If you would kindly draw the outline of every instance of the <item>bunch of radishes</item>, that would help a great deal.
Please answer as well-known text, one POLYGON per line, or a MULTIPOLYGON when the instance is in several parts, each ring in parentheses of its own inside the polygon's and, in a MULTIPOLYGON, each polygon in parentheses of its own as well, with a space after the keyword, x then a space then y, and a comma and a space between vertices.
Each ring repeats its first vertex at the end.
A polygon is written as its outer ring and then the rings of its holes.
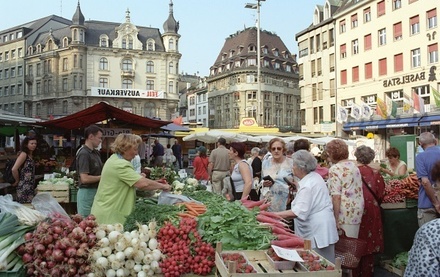
POLYGON ((97 225, 94 216, 89 216, 83 219, 80 215, 75 215, 70 218, 60 215, 55 214, 53 217, 39 223, 34 232, 25 234, 25 243, 18 248, 18 253, 21 255, 27 271, 27 276, 68 276, 85 275, 91 271, 91 267, 88 261, 89 250, 95 246, 96 242, 96 237, 94 233, 94 229, 97 225))
POLYGON ((139 276, 137 277, 151 276, 160 272, 159 262, 162 257, 162 253, 158 248, 158 243, 156 239, 156 222, 152 221, 147 225, 142 225, 138 224, 138 230, 134 230, 130 232, 124 231, 123 224, 101 225, 96 229, 96 236, 98 240, 97 245, 90 253, 90 257, 92 264, 94 274, 89 274, 89 276, 106 276, 110 277, 119 276, 139 276))
POLYGON ((215 250, 210 244, 203 241, 197 230, 197 221, 193 218, 180 218, 179 226, 175 226, 170 222, 165 223, 163 227, 159 230, 158 235, 159 246, 165 256, 165 257, 159 264, 165 277, 181 276, 188 273, 192 272, 199 275, 208 275, 212 270, 215 264, 215 250))

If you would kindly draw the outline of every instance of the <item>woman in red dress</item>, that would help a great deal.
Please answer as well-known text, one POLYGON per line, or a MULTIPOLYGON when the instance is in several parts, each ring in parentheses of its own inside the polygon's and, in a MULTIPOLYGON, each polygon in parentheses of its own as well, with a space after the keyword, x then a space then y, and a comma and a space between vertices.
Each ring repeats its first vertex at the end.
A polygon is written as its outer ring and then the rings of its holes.
POLYGON ((382 202, 385 187, 385 183, 380 171, 369 166, 370 163, 374 160, 375 154, 374 150, 367 146, 361 146, 356 149, 355 156, 359 164, 358 166, 362 177, 364 202, 364 210, 359 232, 359 239, 367 240, 367 253, 361 260, 357 269, 353 271, 353 276, 367 276, 372 277, 374 272, 374 254, 383 252, 384 247, 382 219, 380 207, 380 203, 382 202))
POLYGON ((198 156, 194 158, 193 165, 194 170, 193 171, 195 179, 199 180, 200 181, 204 181, 205 183, 209 180, 208 169, 209 160, 207 156, 207 151, 205 147, 201 146, 198 149, 198 156))

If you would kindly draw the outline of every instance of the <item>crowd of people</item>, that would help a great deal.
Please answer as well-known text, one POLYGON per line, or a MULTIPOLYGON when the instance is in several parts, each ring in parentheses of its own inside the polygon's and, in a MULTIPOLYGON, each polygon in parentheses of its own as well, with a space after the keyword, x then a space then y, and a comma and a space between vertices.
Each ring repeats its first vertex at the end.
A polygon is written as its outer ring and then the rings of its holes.
MULTIPOLYGON (((227 145, 225 138, 220 138, 208 157, 205 146, 198 147, 198 154, 193 163, 193 175, 204 185, 211 185, 213 193, 224 195, 226 179, 232 188, 232 200, 265 199, 271 204, 268 210, 286 219, 293 219, 292 227, 299 236, 311 240, 312 248, 331 261, 335 261, 335 246, 341 234, 366 241, 367 249, 357 268, 351 271, 351 276, 373 276, 375 255, 384 251, 384 235, 380 205, 383 199, 385 188, 384 176, 405 176, 409 173, 405 162, 401 161, 399 151, 391 146, 386 152, 387 161, 384 166, 376 167, 371 165, 377 153, 366 145, 357 146, 354 153, 356 160, 349 159, 349 148, 344 140, 334 139, 327 143, 322 153, 328 166, 321 166, 311 151, 309 140, 303 139, 286 143, 282 138, 272 138, 265 147, 252 147, 250 157, 246 159, 246 144, 241 142, 233 142, 227 145)), ((85 142, 77 149, 75 161, 79 184, 77 199, 77 210, 83 217, 94 213, 99 223, 123 223, 134 207, 137 190, 170 190, 171 186, 164 180, 151 180, 136 168, 147 158, 144 139, 134 134, 119 134, 111 146, 112 154, 104 164, 97 148, 102 143, 103 130, 94 124, 84 129, 85 142)), ((437 241, 436 237, 428 235, 440 231, 440 202, 436 195, 436 186, 440 184, 440 151, 435 136, 428 131, 419 136, 419 143, 424 151, 416 156, 416 170, 420 183, 418 203, 418 221, 420 228, 416 235, 410 255, 406 276, 416 276, 425 270, 423 266, 435 262, 437 274, 440 267, 438 250, 433 249, 437 241)), ((17 187, 17 200, 21 203, 30 203, 35 193, 35 165, 33 156, 38 146, 36 137, 27 136, 23 140, 12 171, 15 181, 12 185, 17 187)), ((150 155, 157 166, 182 166, 182 149, 177 140, 173 146, 169 144, 165 148, 156 139, 150 155)))

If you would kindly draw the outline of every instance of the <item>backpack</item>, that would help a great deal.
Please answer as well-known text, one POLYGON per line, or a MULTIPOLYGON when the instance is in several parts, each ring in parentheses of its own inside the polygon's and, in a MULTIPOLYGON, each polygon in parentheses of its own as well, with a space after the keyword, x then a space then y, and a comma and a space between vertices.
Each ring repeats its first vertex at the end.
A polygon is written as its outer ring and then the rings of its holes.
POLYGON ((12 169, 15 163, 16 159, 14 159, 8 158, 5 165, 5 172, 3 176, 4 181, 11 184, 15 183, 15 178, 14 178, 12 173, 12 169))

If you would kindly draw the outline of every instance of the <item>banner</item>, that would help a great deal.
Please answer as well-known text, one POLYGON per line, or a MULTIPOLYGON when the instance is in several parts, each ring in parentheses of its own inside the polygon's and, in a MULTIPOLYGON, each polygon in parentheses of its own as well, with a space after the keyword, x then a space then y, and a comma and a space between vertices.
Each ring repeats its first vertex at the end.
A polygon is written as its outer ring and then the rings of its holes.
POLYGON ((341 123, 347 122, 348 118, 348 113, 347 109, 341 106, 338 106, 337 115, 337 119, 336 119, 338 123, 343 124, 341 123))
POLYGON ((440 107, 440 94, 438 90, 437 90, 432 86, 431 85, 431 90, 435 101, 436 107, 440 107))
POLYGON ((402 110, 404 114, 413 114, 413 101, 408 95, 404 93, 403 96, 403 105, 402 110))
POLYGON ((360 120, 362 116, 361 109, 362 108, 358 105, 354 103, 353 103, 351 107, 351 111, 350 116, 353 118, 357 120, 360 120))
POLYGON ((385 119, 386 117, 387 119, 387 108, 386 104, 383 100, 378 97, 377 96, 376 103, 377 103, 376 108, 376 114, 380 116, 385 119))
POLYGON ((362 102, 361 105, 361 118, 364 119, 370 119, 371 115, 371 107, 367 104, 364 102, 362 102))
POLYGON ((424 102, 423 98, 419 95, 417 94, 415 90, 413 90, 412 93, 414 104, 414 109, 418 111, 420 113, 424 113, 425 111, 424 106, 424 102))
POLYGON ((391 116, 395 118, 397 114, 397 105, 389 96, 385 95, 387 110, 387 116, 391 116))

